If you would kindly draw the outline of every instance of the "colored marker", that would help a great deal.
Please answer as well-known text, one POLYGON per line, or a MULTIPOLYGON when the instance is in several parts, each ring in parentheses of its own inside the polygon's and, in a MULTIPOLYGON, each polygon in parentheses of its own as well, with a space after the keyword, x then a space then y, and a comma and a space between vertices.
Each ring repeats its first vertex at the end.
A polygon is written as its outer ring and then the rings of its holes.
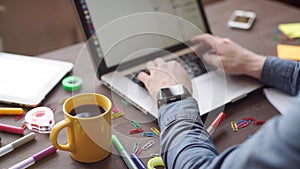
POLYGON ((121 157, 122 158, 129 169, 138 169, 137 167, 128 154, 118 139, 115 135, 112 135, 112 141, 115 147, 119 153, 121 157))
POLYGON ((23 169, 27 168, 31 166, 42 159, 57 151, 57 149, 53 146, 51 146, 34 155, 24 160, 9 168, 10 169, 23 169))
POLYGON ((211 136, 213 133, 216 129, 226 116, 227 115, 223 112, 221 112, 212 123, 207 129, 207 131, 211 136))
POLYGON ((33 132, 20 138, 11 143, 0 148, 0 157, 1 157, 6 154, 21 146, 22 145, 23 145, 28 142, 34 139, 36 135, 33 132))
POLYGON ((141 162, 140 158, 137 157, 136 154, 132 153, 130 156, 131 158, 134 162, 138 168, 139 169, 146 169, 146 167, 142 161, 141 162))
POLYGON ((22 115, 24 112, 25 111, 21 108, 13 108, 5 107, 1 107, 0 110, 0 115, 22 115))
POLYGON ((19 134, 23 135, 24 131, 24 128, 20 127, 18 127, 10 125, 0 123, 0 131, 2 131, 12 133, 19 134))

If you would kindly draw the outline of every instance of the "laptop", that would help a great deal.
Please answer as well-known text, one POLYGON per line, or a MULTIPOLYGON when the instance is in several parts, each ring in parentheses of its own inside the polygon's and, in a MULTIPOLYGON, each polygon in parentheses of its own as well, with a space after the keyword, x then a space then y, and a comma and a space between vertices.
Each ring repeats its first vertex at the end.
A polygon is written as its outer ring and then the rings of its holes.
POLYGON ((73 67, 73 63, 69 62, 49 59, 35 57, 9 53, 0 52, 0 75, 1 79, 0 88, 0 102, 11 104, 15 104, 30 107, 34 107, 38 105, 43 101, 46 96, 58 83, 67 73, 71 71, 73 67))
POLYGON ((192 80, 193 88, 193 95, 198 102, 201 115, 205 114, 223 106, 228 103, 236 101, 244 97, 261 86, 257 80, 243 76, 230 76, 226 75, 221 71, 203 62, 200 57, 195 56, 190 47, 189 39, 201 33, 211 33, 207 21, 201 0, 168 0, 164 1, 154 0, 123 0, 122 2, 114 0, 74 0, 74 4, 84 32, 90 52, 97 70, 98 77, 107 87, 127 100, 133 105, 145 113, 149 113, 157 119, 158 115, 157 105, 143 85, 136 77, 140 71, 145 71, 145 63, 150 60, 160 57, 166 60, 177 60, 186 68, 192 80))

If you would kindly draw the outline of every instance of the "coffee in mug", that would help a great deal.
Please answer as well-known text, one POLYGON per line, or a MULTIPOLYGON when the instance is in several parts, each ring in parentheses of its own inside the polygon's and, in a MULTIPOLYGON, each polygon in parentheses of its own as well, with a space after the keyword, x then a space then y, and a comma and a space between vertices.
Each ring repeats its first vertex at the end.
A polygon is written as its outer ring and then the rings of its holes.
POLYGON ((77 161, 82 162, 88 163, 101 161, 108 156, 111 152, 111 111, 112 105, 110 100, 105 96, 100 94, 94 93, 86 93, 82 94, 76 95, 67 100, 63 105, 63 110, 65 117, 65 119, 57 123, 52 129, 50 133, 50 140, 54 146, 58 149, 65 151, 69 151, 72 158, 77 161), (57 138, 60 131, 65 128, 66 128, 67 135, 68 139, 68 143, 63 145, 58 143, 57 138))

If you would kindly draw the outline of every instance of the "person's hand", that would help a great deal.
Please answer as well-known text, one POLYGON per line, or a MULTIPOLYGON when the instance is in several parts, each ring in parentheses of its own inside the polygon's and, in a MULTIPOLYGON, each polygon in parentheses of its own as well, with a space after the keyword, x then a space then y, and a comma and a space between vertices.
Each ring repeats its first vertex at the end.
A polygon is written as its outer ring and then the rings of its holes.
POLYGON ((140 72, 138 75, 138 79, 145 84, 146 87, 153 98, 156 99, 158 91, 162 88, 164 88, 179 84, 181 84, 186 87, 188 91, 192 94, 192 85, 187 73, 184 69, 181 64, 180 65, 177 61, 173 61, 165 62, 162 58, 158 58, 153 61, 147 62, 146 66, 149 72, 149 74, 148 74, 144 72, 140 72))
POLYGON ((255 78, 259 79, 261 74, 262 68, 266 58, 263 56, 254 53, 240 46, 231 40, 226 38, 221 38, 208 34, 200 35, 195 37, 191 40, 196 46, 194 49, 197 54, 200 53, 201 49, 205 44, 211 46, 213 49, 202 56, 204 60, 209 64, 215 65, 219 68, 224 70, 225 73, 231 74, 238 75, 242 74, 251 76, 255 78))

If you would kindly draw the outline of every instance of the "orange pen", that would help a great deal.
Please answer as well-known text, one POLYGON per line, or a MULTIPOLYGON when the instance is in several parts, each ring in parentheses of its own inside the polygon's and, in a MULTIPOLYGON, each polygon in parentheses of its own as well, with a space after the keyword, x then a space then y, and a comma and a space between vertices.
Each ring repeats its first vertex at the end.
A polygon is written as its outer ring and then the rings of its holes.
POLYGON ((21 108, 16 108, 4 107, 0 107, 0 115, 22 115, 24 112, 25 111, 21 108))

